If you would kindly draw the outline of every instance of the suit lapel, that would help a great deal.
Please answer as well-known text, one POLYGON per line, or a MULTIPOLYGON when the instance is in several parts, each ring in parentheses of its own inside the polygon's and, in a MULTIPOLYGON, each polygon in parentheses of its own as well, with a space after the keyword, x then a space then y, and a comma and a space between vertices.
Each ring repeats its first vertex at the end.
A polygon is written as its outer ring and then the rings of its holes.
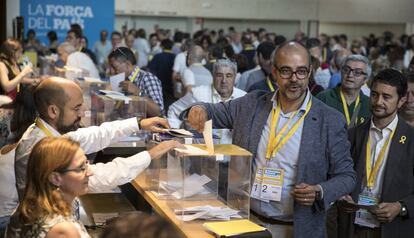
POLYGON ((404 134, 407 130, 403 127, 405 126, 402 121, 402 119, 399 119, 389 150, 385 168, 384 175, 382 190, 382 198, 386 194, 392 184, 392 180, 395 174, 398 173, 398 169, 402 158, 403 158, 405 150, 406 152, 405 146, 408 146, 408 143, 402 143, 402 136, 408 136, 404 134))
POLYGON ((251 148, 251 151, 255 151, 254 157, 256 157, 258 146, 263 129, 266 124, 267 120, 267 119, 272 108, 272 102, 271 100, 273 96, 273 94, 267 94, 262 97, 261 98, 258 103, 256 109, 254 113, 254 117, 251 128, 257 128, 257 132, 250 132, 251 138, 249 142, 248 148, 251 148))
POLYGON ((320 142, 315 137, 321 133, 320 131, 321 125, 320 127, 321 120, 320 116, 318 112, 318 105, 315 101, 313 97, 311 97, 312 103, 311 109, 305 118, 303 124, 302 134, 301 138, 299 154, 298 162, 297 175, 297 180, 296 178, 297 184, 305 180, 304 173, 306 166, 306 162, 310 159, 315 157, 309 156, 312 152, 316 148, 314 143, 320 142))
POLYGON ((366 180, 366 147, 369 134, 370 126, 370 122, 368 122, 358 131, 356 132, 354 146, 355 154, 352 150, 352 156, 356 158, 353 158, 355 170, 357 175, 357 179, 356 184, 354 191, 353 196, 354 201, 357 201, 358 197, 359 193, 360 195, 362 183, 366 180))

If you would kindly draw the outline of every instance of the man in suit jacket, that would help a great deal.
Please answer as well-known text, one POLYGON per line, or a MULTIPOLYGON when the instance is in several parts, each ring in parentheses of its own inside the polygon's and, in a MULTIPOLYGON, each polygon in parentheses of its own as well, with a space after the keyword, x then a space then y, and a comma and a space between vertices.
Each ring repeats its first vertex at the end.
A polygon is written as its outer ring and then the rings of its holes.
POLYGON ((202 130, 207 119, 212 119, 214 128, 228 128, 233 129, 233 143, 251 151, 254 159, 252 172, 254 176, 251 197, 252 220, 265 225, 272 233, 273 237, 326 237, 325 218, 326 212, 331 202, 353 190, 355 182, 355 174, 349 151, 350 146, 346 136, 345 121, 342 115, 338 112, 312 97, 308 89, 309 78, 311 70, 309 52, 301 45, 294 42, 287 42, 279 47, 274 55, 272 73, 279 87, 277 93, 268 93, 257 91, 250 93, 243 97, 223 103, 215 104, 204 104, 193 106, 188 112, 188 119, 191 125, 198 130, 202 130), (274 179, 279 179, 281 186, 272 186, 262 179, 261 170, 265 175, 268 171, 283 175, 274 179))
POLYGON ((349 137, 351 144, 351 153, 355 163, 355 169, 357 173, 357 182, 354 190, 350 196, 345 196, 343 201, 339 202, 341 215, 346 222, 343 227, 339 227, 340 233, 347 237, 380 237, 384 238, 397 237, 413 237, 414 233, 414 162, 414 130, 403 119, 398 117, 397 112, 405 102, 405 96, 407 89, 407 82, 405 77, 398 71, 391 69, 385 69, 375 76, 372 83, 370 102, 373 116, 371 120, 350 130, 349 137), (352 203, 365 204, 370 203, 375 206, 366 210, 362 209, 358 210, 352 203))

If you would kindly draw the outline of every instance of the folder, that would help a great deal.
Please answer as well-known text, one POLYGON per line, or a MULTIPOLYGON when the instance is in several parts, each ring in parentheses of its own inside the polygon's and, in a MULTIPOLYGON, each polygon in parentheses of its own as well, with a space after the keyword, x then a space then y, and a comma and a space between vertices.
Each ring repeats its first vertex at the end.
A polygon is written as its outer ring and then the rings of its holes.
POLYGON ((240 220, 236 220, 220 222, 207 222, 203 224, 204 227, 215 234, 216 236, 221 238, 228 237, 240 238, 247 237, 261 237, 265 238, 267 237, 271 238, 272 237, 269 231, 265 228, 254 223, 246 219, 242 219, 240 220))

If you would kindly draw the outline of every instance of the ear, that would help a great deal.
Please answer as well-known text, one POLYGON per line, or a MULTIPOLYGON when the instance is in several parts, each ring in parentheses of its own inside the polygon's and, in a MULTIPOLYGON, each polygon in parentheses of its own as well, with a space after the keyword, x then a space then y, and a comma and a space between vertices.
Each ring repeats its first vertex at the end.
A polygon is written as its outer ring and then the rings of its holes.
POLYGON ((49 105, 47 109, 47 113, 49 118, 53 120, 59 117, 59 116, 61 112, 59 107, 53 104, 51 105, 49 105))
POLYGON ((398 102, 398 109, 400 109, 404 104, 407 100, 407 97, 405 96, 403 97, 401 97, 398 102))
POLYGON ((49 182, 58 187, 60 187, 62 182, 62 178, 60 174, 57 172, 52 172, 49 176, 48 178, 49 182))
POLYGON ((274 79, 278 78, 276 76, 277 70, 275 66, 273 65, 271 66, 272 70, 272 75, 274 79))

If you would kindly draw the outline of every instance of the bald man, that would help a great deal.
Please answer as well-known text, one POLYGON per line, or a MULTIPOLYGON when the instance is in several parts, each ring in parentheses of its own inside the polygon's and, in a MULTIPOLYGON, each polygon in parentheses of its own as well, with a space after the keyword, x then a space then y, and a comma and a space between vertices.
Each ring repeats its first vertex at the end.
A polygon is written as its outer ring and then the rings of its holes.
POLYGON ((213 81, 212 75, 208 69, 203 66, 202 62, 204 58, 204 51, 200 46, 196 45, 190 48, 187 54, 187 64, 188 68, 184 72, 182 81, 185 89, 185 93, 190 92, 193 87, 204 85, 212 85, 213 81))
MULTIPOLYGON (((59 46, 57 50, 59 58, 63 63, 64 61, 65 66, 67 66, 75 68, 80 69, 87 73, 87 76, 97 78, 100 78, 98 70, 96 66, 90 57, 86 54, 80 51, 77 51, 75 47, 70 43, 69 42, 65 42, 60 45, 59 46)), ((74 77, 77 75, 71 76, 74 74, 71 72, 67 72, 65 77, 74 77)))
POLYGON ((252 219, 258 223, 265 225, 272 233, 273 237, 326 237, 325 218, 326 212, 332 202, 353 190, 355 182, 355 174, 349 150, 350 145, 347 139, 346 123, 342 115, 313 97, 308 89, 309 77, 312 70, 309 52, 300 44, 293 42, 288 42, 281 45, 275 53, 273 58, 272 73, 279 88, 276 92, 270 93, 255 91, 245 96, 228 102, 216 104, 201 104, 194 106, 189 110, 187 119, 194 128, 201 130, 206 120, 213 119, 213 128, 233 128, 233 143, 242 147, 252 152, 254 160, 252 168, 252 182, 251 201, 252 219), (262 173, 278 181, 280 185, 275 185, 262 179, 262 173))
MULTIPOLYGON (((80 120, 85 114, 85 110, 83 104, 83 97, 81 89, 78 85, 71 81, 63 78, 52 77, 43 81, 36 89, 34 95, 36 108, 38 109, 39 116, 34 123, 26 131, 23 135, 16 150, 15 161, 16 182, 20 199, 22 198, 26 182, 26 168, 30 153, 35 144, 44 137, 51 136, 68 136, 72 139, 79 142, 83 150, 88 154, 96 152, 119 140, 122 136, 128 136, 136 132, 140 129, 148 130, 157 132, 161 130, 156 126, 165 127, 169 127, 168 123, 165 119, 159 118, 151 118, 142 120, 138 122, 137 118, 132 118, 124 120, 103 123, 100 127, 95 126, 84 128, 80 128, 80 120)), ((152 158, 156 158, 167 152, 170 149, 180 145, 171 141, 159 145, 150 150, 139 153, 128 158, 116 158, 111 162, 104 164, 100 163, 91 165, 91 169, 94 175, 89 178, 89 185, 90 191, 101 192, 107 191, 132 180, 149 165, 152 158)))

